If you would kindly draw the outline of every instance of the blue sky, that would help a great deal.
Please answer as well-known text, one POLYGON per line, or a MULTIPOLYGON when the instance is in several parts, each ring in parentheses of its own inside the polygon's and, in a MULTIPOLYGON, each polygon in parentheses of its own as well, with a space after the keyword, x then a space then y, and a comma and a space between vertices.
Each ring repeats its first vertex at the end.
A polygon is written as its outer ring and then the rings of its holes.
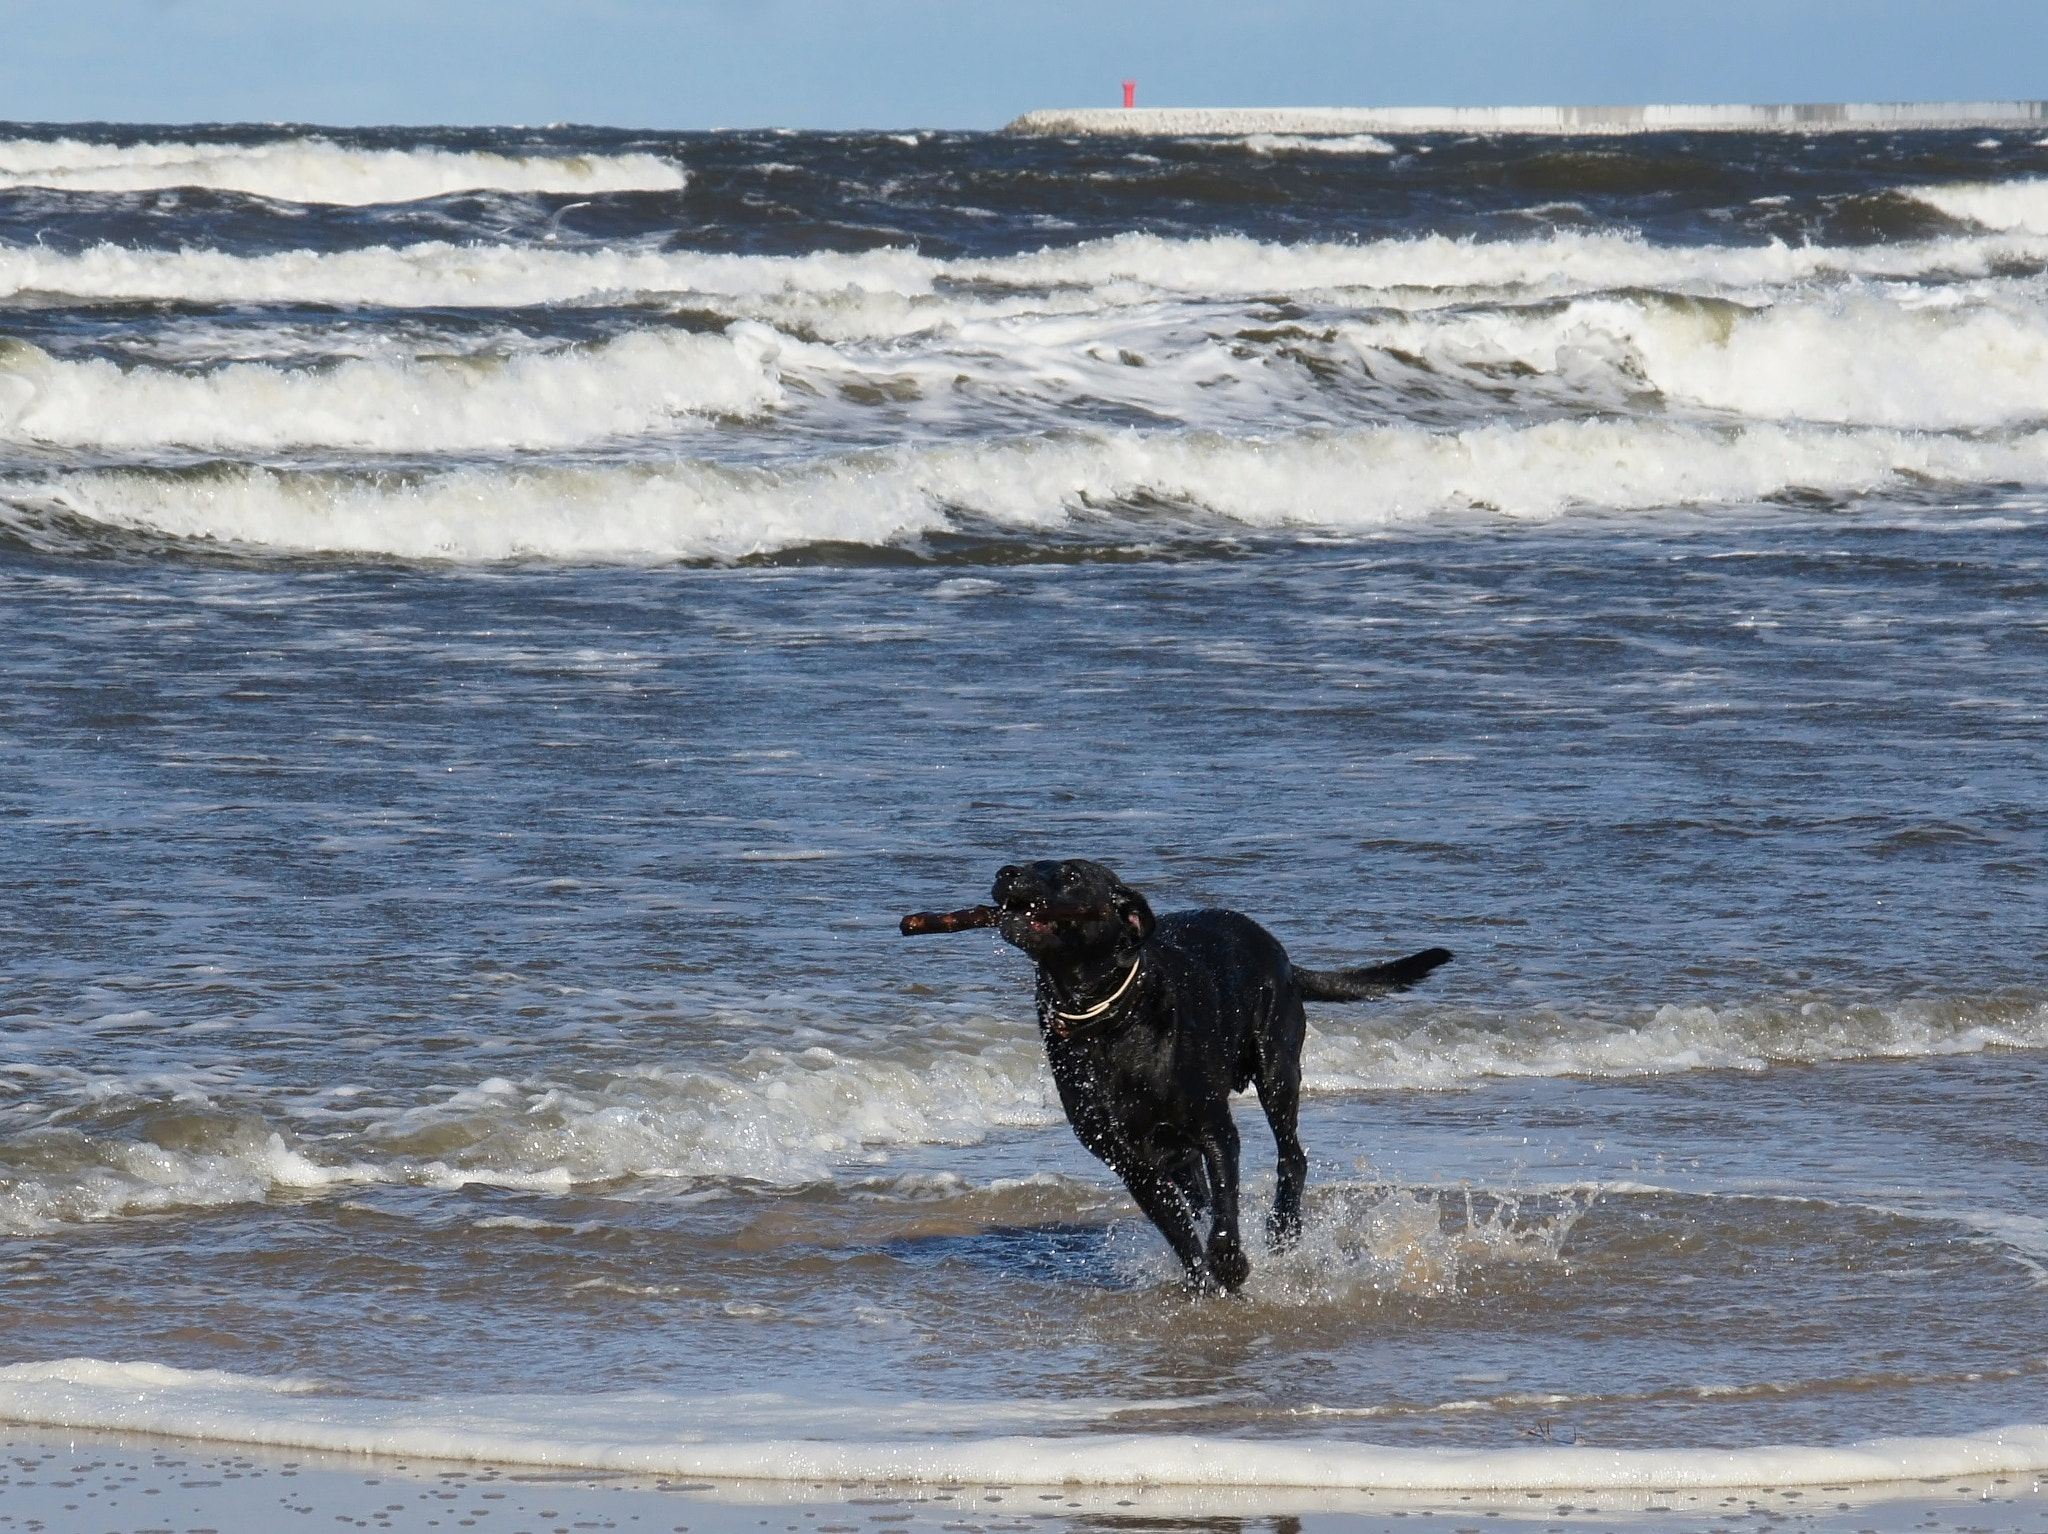
POLYGON ((1147 105, 1337 105, 2048 98, 2048 4, 2041 0, 1652 0, 1283 0, 1230 4, 1196 0, 352 0, 0 0, 0 119, 37 121, 592 122, 648 127, 996 126, 1030 107, 1116 104, 1120 79, 1134 75, 1147 105))

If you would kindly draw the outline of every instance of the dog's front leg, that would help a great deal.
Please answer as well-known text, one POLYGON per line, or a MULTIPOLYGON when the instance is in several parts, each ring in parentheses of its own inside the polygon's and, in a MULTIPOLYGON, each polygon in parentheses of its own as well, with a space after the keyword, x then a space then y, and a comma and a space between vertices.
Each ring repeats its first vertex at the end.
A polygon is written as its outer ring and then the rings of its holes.
POLYGON ((1217 1287, 1204 1256, 1195 1213, 1185 1194, 1161 1168, 1142 1162, 1129 1162, 1116 1167, 1133 1199, 1169 1242, 1187 1270, 1190 1281, 1199 1289, 1217 1287))
POLYGON ((1207 1267, 1215 1282, 1226 1292, 1234 1291, 1246 1281, 1251 1266, 1241 1247, 1239 1228, 1239 1170, 1240 1150, 1238 1134, 1226 1103, 1204 1133, 1201 1146, 1212 1198, 1213 1221, 1206 1254, 1207 1267))

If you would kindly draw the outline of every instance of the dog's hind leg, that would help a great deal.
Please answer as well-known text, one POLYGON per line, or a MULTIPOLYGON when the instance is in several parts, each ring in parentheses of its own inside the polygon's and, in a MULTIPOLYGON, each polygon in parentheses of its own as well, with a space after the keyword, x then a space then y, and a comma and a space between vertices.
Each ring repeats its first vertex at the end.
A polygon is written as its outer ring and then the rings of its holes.
POLYGON ((1275 1137, 1277 1158, 1275 1202, 1267 1223, 1269 1247, 1277 1251, 1291 1245, 1301 1231, 1301 1201, 1309 1163, 1297 1133, 1299 1077, 1297 1068, 1286 1081, 1269 1084, 1263 1077, 1257 1084, 1259 1098, 1275 1137))
POLYGON ((1240 1146, 1236 1128, 1226 1101, 1203 1137, 1201 1149, 1212 1196, 1213 1221, 1206 1253, 1207 1269, 1214 1280, 1226 1293, 1238 1289, 1249 1275, 1251 1265, 1241 1249, 1238 1186, 1240 1146))
POLYGON ((1271 1041, 1263 1041, 1254 1086, 1276 1142, 1277 1164, 1275 1202, 1267 1223, 1268 1245, 1276 1251, 1292 1244, 1301 1231, 1301 1202, 1308 1164, 1297 1130, 1300 1083, 1300 1049, 1306 1026, 1299 999, 1292 999, 1290 1016, 1279 1018, 1271 1041))

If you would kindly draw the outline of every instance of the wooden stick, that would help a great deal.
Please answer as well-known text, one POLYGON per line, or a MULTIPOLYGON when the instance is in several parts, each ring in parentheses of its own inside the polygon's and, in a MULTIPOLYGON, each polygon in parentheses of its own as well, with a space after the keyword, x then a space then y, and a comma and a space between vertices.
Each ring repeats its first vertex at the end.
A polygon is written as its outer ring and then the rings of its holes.
POLYGON ((999 908, 985 904, 949 912, 918 912, 903 916, 899 931, 906 936, 956 933, 961 931, 997 925, 1002 913, 999 908))
MULTIPOLYGON (((997 926, 1005 912, 1001 907, 979 905, 950 912, 917 912, 901 918, 899 931, 906 936, 956 933, 973 929, 997 926)), ((1074 922, 1113 914, 1107 905, 1048 905, 1035 907, 1020 913, 1050 923, 1074 922)))

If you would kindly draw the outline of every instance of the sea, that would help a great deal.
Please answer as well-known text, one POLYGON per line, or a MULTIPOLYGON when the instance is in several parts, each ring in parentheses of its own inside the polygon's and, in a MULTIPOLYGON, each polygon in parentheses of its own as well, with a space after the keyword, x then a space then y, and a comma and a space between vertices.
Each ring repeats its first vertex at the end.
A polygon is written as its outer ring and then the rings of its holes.
MULTIPOLYGON (((1095 1487, 1091 1527, 1203 1527, 1203 1495, 1504 1494, 1710 1495, 1898 1481, 2026 1488, 2048 1454, 2048 140, 2006 131, 1220 138, 12 124, 0 134, 0 1425, 281 1451, 833 1486, 877 1483, 1000 1488, 1095 1487), (1161 909, 1241 909, 1320 968, 1448 946, 1457 958, 1408 994, 1312 1009, 1306 1056, 1307 1231, 1227 1299, 1189 1293, 1164 1243, 1064 1123, 1041 1055, 1027 961, 988 932, 903 939, 903 912, 975 904, 1003 862, 1072 855, 1106 861, 1161 909)), ((1272 1194, 1272 1140, 1240 1101, 1251 1226, 1272 1194)), ((1011 1490, 1008 1507, 1076 1521, 1078 1503, 1011 1490)))

